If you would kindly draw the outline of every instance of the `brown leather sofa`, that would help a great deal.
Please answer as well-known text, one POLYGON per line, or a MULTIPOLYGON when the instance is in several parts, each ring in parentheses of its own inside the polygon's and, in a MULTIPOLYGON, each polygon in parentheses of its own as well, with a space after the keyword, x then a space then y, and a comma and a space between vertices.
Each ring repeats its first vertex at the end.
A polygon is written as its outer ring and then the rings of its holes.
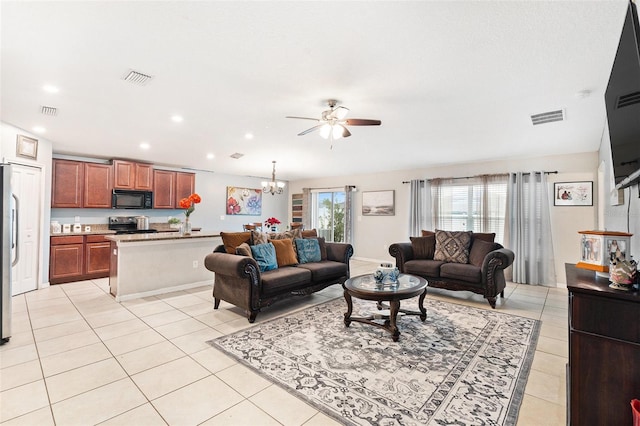
POLYGON ((468 251, 468 261, 464 263, 455 262, 444 260, 437 260, 435 233, 423 230, 423 237, 412 237, 412 242, 393 243, 389 248, 389 253, 396 259, 396 265, 401 273, 421 276, 427 280, 429 286, 439 288, 456 291, 463 290, 483 295, 493 309, 495 308, 497 296, 504 297, 505 282, 504 269, 510 266, 514 260, 514 252, 493 241, 494 234, 471 233, 471 239, 468 251))
POLYGON ((340 243, 323 242, 326 252, 321 261, 280 267, 276 269, 261 272, 256 260, 250 256, 238 254, 230 254, 224 245, 220 245, 210 254, 206 256, 204 261, 205 267, 214 273, 214 285, 213 289, 214 309, 218 309, 221 299, 244 310, 250 323, 254 322, 258 313, 264 308, 279 300, 297 295, 307 295, 325 288, 331 285, 344 283, 350 277, 349 262, 354 250, 350 244, 340 243))

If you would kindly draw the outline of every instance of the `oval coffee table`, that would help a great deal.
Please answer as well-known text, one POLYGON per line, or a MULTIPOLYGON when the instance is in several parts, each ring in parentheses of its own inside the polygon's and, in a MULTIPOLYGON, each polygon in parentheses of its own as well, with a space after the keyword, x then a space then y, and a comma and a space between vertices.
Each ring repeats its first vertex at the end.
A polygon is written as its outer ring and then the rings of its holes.
POLYGON ((348 327, 352 321, 373 325, 384 329, 390 332, 394 341, 398 341, 400 333, 396 323, 398 311, 408 315, 418 315, 424 323, 427 316, 423 303, 427 292, 427 282, 424 278, 407 274, 399 274, 398 282, 394 285, 376 283, 372 273, 347 279, 343 285, 344 295, 348 309, 344 316, 344 324, 348 327), (376 301, 379 310, 386 306, 381 302, 389 302, 390 313, 383 323, 375 322, 374 319, 380 316, 358 317, 351 317, 353 308, 352 297, 367 300, 376 301), (400 301, 414 297, 419 295, 419 312, 400 309, 400 301))

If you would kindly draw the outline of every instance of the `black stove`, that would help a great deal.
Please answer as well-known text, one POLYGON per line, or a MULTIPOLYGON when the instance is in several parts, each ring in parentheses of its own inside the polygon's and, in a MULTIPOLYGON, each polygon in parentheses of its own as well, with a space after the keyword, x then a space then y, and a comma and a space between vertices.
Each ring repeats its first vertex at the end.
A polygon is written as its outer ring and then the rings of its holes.
POLYGON ((129 234, 134 234, 155 233, 159 231, 152 229, 137 229, 137 220, 136 216, 114 216, 109 218, 108 230, 116 231, 116 235, 129 234))

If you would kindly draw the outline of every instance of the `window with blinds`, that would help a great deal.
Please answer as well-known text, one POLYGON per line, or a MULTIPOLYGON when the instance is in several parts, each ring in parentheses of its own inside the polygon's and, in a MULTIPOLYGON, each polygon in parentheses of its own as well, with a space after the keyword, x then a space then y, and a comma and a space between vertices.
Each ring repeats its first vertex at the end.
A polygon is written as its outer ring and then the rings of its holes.
POLYGON ((507 175, 497 175, 495 176, 483 176, 466 179, 440 179, 432 181, 432 198, 434 209, 434 221, 437 229, 455 231, 492 232, 496 234, 495 241, 502 244, 504 239, 507 192, 507 175))

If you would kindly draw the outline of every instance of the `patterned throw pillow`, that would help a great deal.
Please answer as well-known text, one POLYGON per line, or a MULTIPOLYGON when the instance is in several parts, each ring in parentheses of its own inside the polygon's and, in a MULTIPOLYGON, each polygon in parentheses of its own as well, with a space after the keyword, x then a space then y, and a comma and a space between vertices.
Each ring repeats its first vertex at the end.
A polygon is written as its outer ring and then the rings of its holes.
POLYGON ((220 232, 221 237, 226 251, 231 254, 235 254, 236 248, 243 243, 249 243, 251 237, 251 233, 247 231, 248 232, 220 232))
POLYGON ((258 265, 261 272, 264 272, 278 268, 276 254, 274 245, 270 243, 265 244, 253 245, 251 247, 252 254, 258 265))
POLYGON ((303 237, 306 238, 313 239, 317 239, 317 240, 319 244, 321 256, 321 260, 327 260, 327 251, 325 239, 324 237, 303 237))
POLYGON ((275 233, 263 232, 252 230, 251 233, 251 245, 264 244, 268 242, 268 240, 278 240, 287 238, 290 239, 302 238, 302 231, 300 228, 288 231, 279 233, 275 233))
POLYGON ((296 239, 296 248, 298 256, 298 259, 301 264, 321 261, 321 256, 319 243, 317 239, 310 238, 306 239, 296 239))
POLYGON ((273 240, 268 241, 273 244, 275 248, 276 256, 278 267, 280 267, 298 264, 298 260, 293 245, 293 240, 286 238, 287 239, 273 240))
POLYGON ((436 242, 434 259, 449 262, 466 264, 469 260, 469 251, 471 239, 471 232, 463 231, 450 231, 436 230, 435 235, 436 242))
POLYGON ((412 247, 413 251, 413 259, 434 259, 435 247, 436 243, 435 236, 426 236, 422 237, 410 237, 412 247))

